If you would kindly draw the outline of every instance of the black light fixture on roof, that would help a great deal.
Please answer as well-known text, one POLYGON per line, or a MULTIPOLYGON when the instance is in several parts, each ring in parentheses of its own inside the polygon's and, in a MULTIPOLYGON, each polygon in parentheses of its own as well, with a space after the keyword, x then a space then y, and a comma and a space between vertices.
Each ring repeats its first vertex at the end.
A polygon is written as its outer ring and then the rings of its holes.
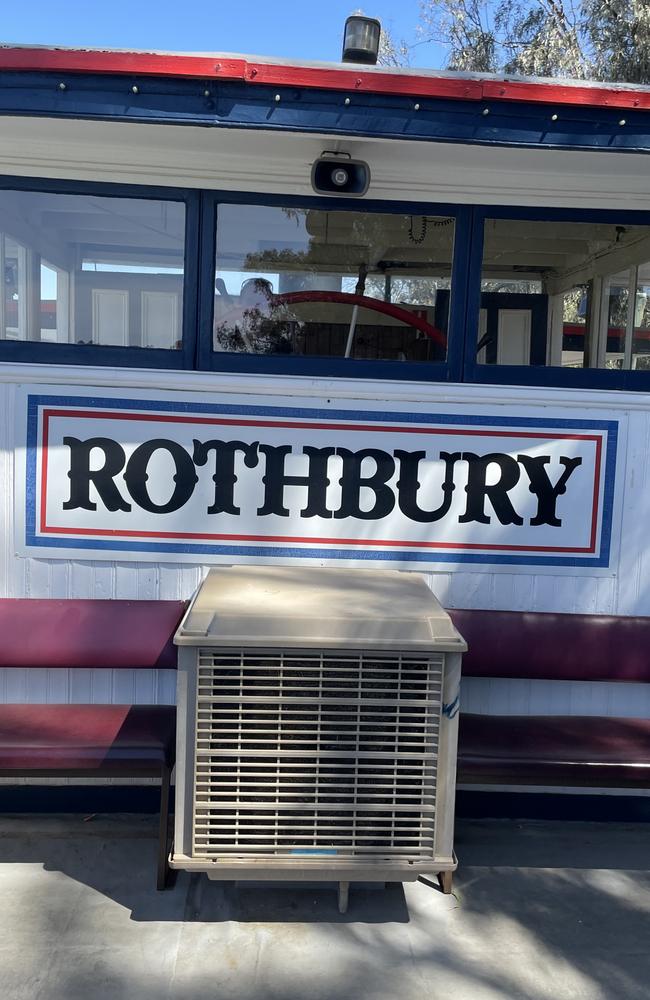
POLYGON ((377 63, 380 43, 381 25, 377 19, 355 14, 347 18, 345 23, 342 58, 342 62, 349 62, 369 64, 373 65, 377 63))

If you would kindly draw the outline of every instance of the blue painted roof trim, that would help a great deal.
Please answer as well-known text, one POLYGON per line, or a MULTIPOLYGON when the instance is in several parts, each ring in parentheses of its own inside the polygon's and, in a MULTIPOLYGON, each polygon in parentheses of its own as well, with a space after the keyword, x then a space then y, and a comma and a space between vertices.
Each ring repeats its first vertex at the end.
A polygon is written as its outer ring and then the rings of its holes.
POLYGON ((550 105, 507 101, 478 102, 474 100, 418 98, 302 88, 272 87, 247 83, 148 78, 102 75, 4 72, 0 74, 0 115, 76 118, 146 123, 324 133, 354 137, 359 136, 484 145, 633 152, 650 151, 650 111, 550 105))

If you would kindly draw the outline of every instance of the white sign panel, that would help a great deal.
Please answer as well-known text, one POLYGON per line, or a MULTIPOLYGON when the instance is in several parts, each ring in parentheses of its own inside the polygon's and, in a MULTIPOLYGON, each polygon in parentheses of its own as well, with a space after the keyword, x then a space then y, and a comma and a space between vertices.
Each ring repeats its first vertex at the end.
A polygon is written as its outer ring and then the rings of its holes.
POLYGON ((179 399, 172 394, 68 395, 25 390, 18 425, 17 467, 19 552, 66 558, 209 562, 314 561, 424 569, 451 563, 511 567, 536 566, 608 567, 610 563, 618 421, 461 412, 458 406, 431 412, 395 408, 391 413, 364 402, 364 409, 345 408, 341 400, 316 400, 298 405, 277 405, 272 397, 232 399, 195 394, 179 399))

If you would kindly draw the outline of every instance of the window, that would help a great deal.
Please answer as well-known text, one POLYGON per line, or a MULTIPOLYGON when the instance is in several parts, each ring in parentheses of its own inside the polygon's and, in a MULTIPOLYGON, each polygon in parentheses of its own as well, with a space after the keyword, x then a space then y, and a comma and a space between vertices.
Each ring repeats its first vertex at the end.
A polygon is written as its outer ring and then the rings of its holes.
POLYGON ((319 207, 291 207, 221 204, 217 208, 216 253, 212 333, 213 354, 273 355, 422 363, 447 361, 448 322, 455 225, 452 217, 335 210, 319 207))
POLYGON ((173 201, 20 190, 0 190, 0 270, 3 275, 3 294, 0 300, 0 340, 97 347, 150 348, 179 351, 183 344, 183 312, 185 233, 185 204, 173 201))
POLYGON ((544 366, 567 369, 650 370, 650 226, 624 223, 608 216, 597 222, 567 219, 527 220, 507 218, 485 220, 481 280, 481 296, 475 352, 477 365, 544 366))
POLYGON ((646 213, 521 208, 389 204, 308 198, 287 199, 237 194, 13 178, 0 191, 0 359, 338 377, 619 388, 650 390, 650 216, 646 213))

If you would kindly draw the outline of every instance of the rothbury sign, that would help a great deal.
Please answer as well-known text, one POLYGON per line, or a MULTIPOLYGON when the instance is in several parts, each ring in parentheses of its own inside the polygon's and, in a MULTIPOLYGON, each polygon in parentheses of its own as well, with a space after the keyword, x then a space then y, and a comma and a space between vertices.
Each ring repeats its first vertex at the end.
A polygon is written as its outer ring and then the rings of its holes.
POLYGON ((202 397, 177 399, 26 394, 19 480, 24 483, 24 519, 20 525, 19 551, 66 557, 198 561, 329 561, 423 568, 448 563, 608 566, 617 439, 617 422, 460 413, 342 409, 325 400, 310 406, 251 405, 250 401, 223 403, 202 397))

